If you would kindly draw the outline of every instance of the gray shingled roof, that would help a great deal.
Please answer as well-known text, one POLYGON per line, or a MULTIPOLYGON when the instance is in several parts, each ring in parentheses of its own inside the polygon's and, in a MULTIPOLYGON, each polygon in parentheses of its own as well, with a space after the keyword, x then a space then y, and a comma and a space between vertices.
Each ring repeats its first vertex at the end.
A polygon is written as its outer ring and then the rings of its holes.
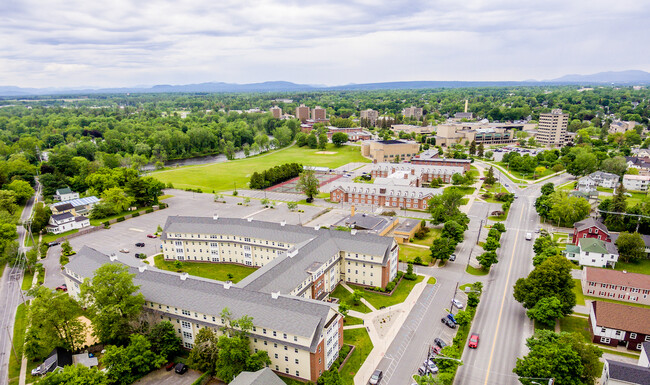
POLYGON ((52 214, 51 216, 53 220, 58 221, 62 221, 62 220, 74 217, 71 213, 67 212, 60 214, 52 214))
POLYGON ((229 385, 285 385, 284 381, 277 376, 271 369, 267 367, 262 369, 255 372, 251 372, 245 371, 240 373, 229 385))
POLYGON ((281 295, 276 298, 269 294, 235 286, 225 289, 225 283, 193 276, 189 276, 183 281, 180 274, 157 269, 130 258, 112 261, 110 257, 94 249, 84 246, 65 267, 84 278, 93 276, 96 269, 106 263, 119 263, 129 266, 130 273, 135 274, 134 281, 147 301, 158 303, 206 314, 217 315, 226 307, 230 310, 234 318, 239 318, 245 315, 251 316, 258 327, 284 331, 288 333, 312 339, 312 350, 314 348, 323 326, 328 321, 327 316, 331 308, 329 304, 319 301, 281 295), (146 266, 146 270, 140 271, 135 265, 146 266))
POLYGON ((632 384, 646 385, 650 383, 650 368, 640 366, 607 359, 607 361, 609 368, 609 376, 610 378, 622 381, 626 381, 632 384))
POLYGON ((583 230, 594 226, 607 233, 609 233, 609 232, 605 224, 591 217, 589 218, 575 223, 574 226, 578 231, 582 231, 583 230))

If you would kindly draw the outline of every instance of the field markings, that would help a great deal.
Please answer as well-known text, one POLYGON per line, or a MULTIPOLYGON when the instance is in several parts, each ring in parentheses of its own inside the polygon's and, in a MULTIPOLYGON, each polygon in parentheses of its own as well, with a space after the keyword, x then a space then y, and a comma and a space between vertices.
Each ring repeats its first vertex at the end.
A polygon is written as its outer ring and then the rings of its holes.
POLYGON ((139 232, 144 232, 144 230, 136 228, 129 228, 129 230, 139 232))

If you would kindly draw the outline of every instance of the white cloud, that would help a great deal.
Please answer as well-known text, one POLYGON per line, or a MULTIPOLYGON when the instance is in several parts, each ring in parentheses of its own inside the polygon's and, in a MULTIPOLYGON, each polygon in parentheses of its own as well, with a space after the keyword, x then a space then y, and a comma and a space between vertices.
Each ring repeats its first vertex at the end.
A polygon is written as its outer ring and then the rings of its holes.
POLYGON ((405 80, 515 80, 552 78, 568 73, 586 73, 607 70, 637 69, 650 70, 650 53, 639 45, 649 34, 650 5, 628 0, 550 0, 545 2, 514 0, 485 0, 389 1, 351 0, 308 2, 267 0, 251 1, 221 0, 147 1, 119 0, 108 2, 69 0, 26 0, 0 3, 0 84, 37 87, 91 85, 105 87, 129 86, 136 84, 179 84, 191 82, 220 81, 244 83, 271 80, 284 80, 312 84, 337 84, 405 80))

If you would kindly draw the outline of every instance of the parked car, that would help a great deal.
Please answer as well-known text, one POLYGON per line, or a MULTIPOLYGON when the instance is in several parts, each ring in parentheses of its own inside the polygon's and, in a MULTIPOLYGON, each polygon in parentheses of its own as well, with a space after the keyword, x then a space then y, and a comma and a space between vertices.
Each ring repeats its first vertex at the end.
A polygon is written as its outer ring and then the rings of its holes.
POLYGON ((147 257, 148 256, 144 253, 136 253, 135 256, 136 258, 141 259, 146 259, 147 257))
POLYGON ((379 384, 383 376, 383 372, 380 370, 375 370, 370 378, 369 383, 369 384, 374 385, 375 385, 379 384))
POLYGON ((476 348, 478 347, 479 339, 479 334, 477 333, 472 333, 470 336, 468 346, 470 348, 476 348))
POLYGON ((178 363, 175 367, 175 371, 177 374, 181 374, 181 375, 187 372, 188 368, 187 365, 186 365, 182 363, 178 363))
POLYGON ((57 287, 56 286, 55 290, 60 291, 67 292, 67 285, 65 284, 62 285, 57 287))
POLYGON ((121 253, 129 253, 129 249, 125 248, 123 248, 119 250, 121 253))
POLYGON ((458 323, 455 319, 454 315, 450 313, 448 315, 447 313, 447 318, 455 324, 459 324, 458 323))
POLYGON ((418 368, 418 375, 421 376, 425 376, 427 373, 427 366, 424 364, 418 368))
POLYGON ((149 234, 148 233, 147 238, 155 238, 158 237, 154 234, 149 234))
POLYGON ((60 242, 56 241, 52 241, 54 242, 49 242, 48 245, 48 247, 52 247, 60 244, 60 242))
POLYGON ((138 247, 144 247, 145 245, 145 243, 141 242, 135 243, 135 246, 138 247))
POLYGON ((444 317, 441 320, 442 323, 451 328, 454 329, 456 328, 456 324, 449 319, 450 318, 444 317))
POLYGON ((431 355, 435 356, 439 354, 441 350, 442 349, 438 346, 432 346, 431 349, 431 355))
POLYGON ((175 367, 176 363, 172 362, 170 362, 165 365, 165 367, 166 371, 170 371, 175 367))
POLYGON ((435 338, 434 342, 437 346, 441 348, 441 349, 447 346, 447 345, 443 340, 439 338, 435 338))
POLYGON ((464 304, 460 301, 459 300, 454 298, 452 301, 453 305, 459 309, 462 309, 464 306, 464 304))
POLYGON ((436 364, 431 360, 427 360, 424 364, 427 368, 429 372, 430 373, 437 374, 439 370, 436 364))
POLYGON ((532 233, 528 232, 527 232, 525 236, 525 239, 528 241, 532 240, 532 233))
POLYGON ((451 254, 449 258, 449 261, 455 261, 456 259, 456 254, 451 254))

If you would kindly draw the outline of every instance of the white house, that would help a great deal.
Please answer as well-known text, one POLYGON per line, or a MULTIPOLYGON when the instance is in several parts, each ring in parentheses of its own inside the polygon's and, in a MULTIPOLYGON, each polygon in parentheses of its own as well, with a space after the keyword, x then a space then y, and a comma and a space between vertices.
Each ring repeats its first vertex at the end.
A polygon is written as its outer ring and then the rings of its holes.
POLYGON ((592 238, 580 238, 578 245, 567 245, 566 249, 563 252, 568 259, 577 262, 581 266, 608 267, 612 267, 613 268, 618 260, 619 255, 616 246, 611 242, 605 242, 601 240, 592 238))
POLYGON ((63 233, 75 229, 79 229, 90 226, 89 218, 82 216, 75 216, 68 212, 60 214, 52 214, 50 218, 49 223, 47 227, 47 231, 52 233, 57 234, 63 233))
POLYGON ((79 199, 79 193, 72 191, 69 187, 65 187, 65 188, 58 189, 56 190, 56 194, 53 196, 54 200, 58 201, 63 202, 69 201, 75 199, 79 199))
POLYGON ((650 182, 650 176, 646 175, 624 175, 623 180, 623 185, 627 191, 648 191, 648 186, 650 182))
POLYGON ((577 190, 584 193, 588 193, 595 192, 597 189, 597 182, 589 176, 584 176, 578 180, 577 186, 577 190))
POLYGON ((620 177, 618 175, 601 171, 597 171, 589 175, 590 178, 596 182, 597 186, 601 187, 614 189, 618 186, 620 177))

